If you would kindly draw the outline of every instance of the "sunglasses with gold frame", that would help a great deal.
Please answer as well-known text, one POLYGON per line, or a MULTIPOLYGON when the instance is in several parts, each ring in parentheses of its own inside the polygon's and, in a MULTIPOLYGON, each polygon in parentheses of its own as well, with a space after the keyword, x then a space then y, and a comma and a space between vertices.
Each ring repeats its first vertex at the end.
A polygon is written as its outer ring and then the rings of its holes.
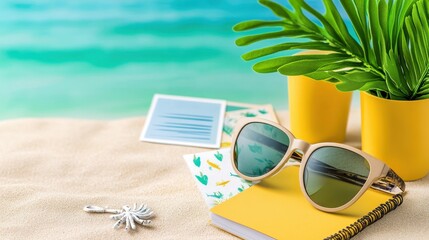
POLYGON ((392 194, 400 194, 405 192, 405 183, 392 169, 383 162, 368 154, 358 149, 344 144, 334 143, 324 143, 310 144, 302 140, 295 138, 291 132, 282 126, 273 122, 263 119, 252 118, 240 120, 237 124, 235 132, 232 139, 231 154, 232 166, 236 173, 243 179, 251 181, 259 181, 276 174, 284 168, 289 160, 292 159, 300 163, 299 181, 301 189, 308 201, 317 209, 328 212, 334 212, 343 210, 349 207, 361 197, 368 188, 371 188, 392 194), (323 147, 334 147, 344 149, 355 153, 366 159, 369 165, 369 173, 367 177, 363 177, 359 175, 350 173, 340 169, 336 169, 335 166, 328 166, 323 169, 325 175, 330 175, 334 178, 351 183, 357 182, 363 184, 361 188, 354 197, 344 204, 338 207, 328 207, 322 206, 311 199, 306 190, 304 184, 304 172, 308 160, 312 153, 323 147), (280 130, 289 137, 289 145, 284 155, 277 165, 267 172, 259 176, 248 176, 239 171, 237 164, 237 140, 245 127, 253 123, 267 124, 280 130))

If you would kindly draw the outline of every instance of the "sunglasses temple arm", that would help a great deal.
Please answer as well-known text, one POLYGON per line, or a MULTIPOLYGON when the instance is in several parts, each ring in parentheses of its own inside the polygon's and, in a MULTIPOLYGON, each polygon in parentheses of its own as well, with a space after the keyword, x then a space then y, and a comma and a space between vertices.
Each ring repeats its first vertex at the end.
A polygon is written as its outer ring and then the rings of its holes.
POLYGON ((389 169, 386 175, 386 176, 383 177, 374 182, 371 187, 372 188, 386 192, 395 194, 399 194, 404 192, 405 190, 405 182, 391 169, 389 169))

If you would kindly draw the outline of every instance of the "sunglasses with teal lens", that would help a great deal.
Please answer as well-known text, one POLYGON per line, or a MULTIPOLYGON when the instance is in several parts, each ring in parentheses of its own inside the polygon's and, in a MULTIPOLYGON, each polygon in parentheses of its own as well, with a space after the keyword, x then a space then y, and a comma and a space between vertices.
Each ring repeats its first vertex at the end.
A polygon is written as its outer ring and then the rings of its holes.
POLYGON ((285 167, 287 162, 291 159, 300 162, 300 186, 307 200, 315 207, 323 211, 332 212, 343 210, 358 200, 367 189, 371 188, 392 194, 399 194, 405 192, 405 183, 393 170, 381 161, 360 150, 344 144, 332 143, 325 143, 311 144, 295 138, 292 133, 282 126, 264 119, 252 119, 239 122, 232 144, 232 165, 237 174, 244 179, 251 181, 259 181, 276 174, 285 167))

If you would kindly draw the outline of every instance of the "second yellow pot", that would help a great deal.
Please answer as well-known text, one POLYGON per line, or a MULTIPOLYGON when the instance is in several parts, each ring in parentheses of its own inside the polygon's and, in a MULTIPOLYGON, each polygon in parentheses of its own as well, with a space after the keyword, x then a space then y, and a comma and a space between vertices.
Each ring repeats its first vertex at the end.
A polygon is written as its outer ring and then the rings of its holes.
POLYGON ((383 99, 363 92, 361 96, 362 126, 362 150, 385 162, 400 176, 407 181, 416 180, 426 176, 429 172, 429 99, 413 101, 399 101, 383 99))

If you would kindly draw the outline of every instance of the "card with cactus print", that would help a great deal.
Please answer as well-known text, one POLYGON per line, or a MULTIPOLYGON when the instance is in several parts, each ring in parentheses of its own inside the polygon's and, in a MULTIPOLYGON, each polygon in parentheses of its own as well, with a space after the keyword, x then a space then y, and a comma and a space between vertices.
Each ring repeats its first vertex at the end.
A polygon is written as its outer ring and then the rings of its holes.
POLYGON ((227 105, 224 120, 222 132, 222 137, 221 148, 226 148, 231 146, 232 136, 234 128, 240 118, 261 118, 269 120, 278 123, 275 113, 274 108, 270 105, 251 105, 247 104, 235 103, 228 102, 227 105))
POLYGON ((209 208, 210 208, 224 201, 241 192, 253 184, 245 180, 236 175, 232 167, 230 157, 230 148, 215 150, 201 153, 184 155, 185 160, 197 185, 199 190, 202 194, 209 208))

